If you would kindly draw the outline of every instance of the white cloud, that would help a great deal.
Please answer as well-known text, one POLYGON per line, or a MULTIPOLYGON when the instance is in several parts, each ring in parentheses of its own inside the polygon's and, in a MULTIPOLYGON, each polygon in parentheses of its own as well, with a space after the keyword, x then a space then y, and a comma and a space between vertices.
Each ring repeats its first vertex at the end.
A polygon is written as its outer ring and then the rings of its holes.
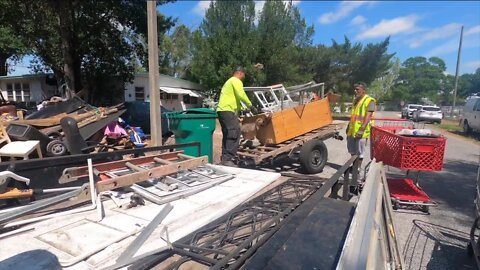
POLYGON ((428 31, 417 38, 411 40, 409 44, 410 48, 416 48, 420 46, 425 42, 437 39, 442 39, 450 37, 457 34, 459 35, 460 33, 461 24, 455 23, 451 23, 441 27, 435 28, 431 30, 428 31))
POLYGON ((318 19, 321 24, 330 24, 335 22, 348 16, 352 12, 359 7, 366 4, 371 4, 376 3, 373 1, 342 1, 339 6, 337 10, 334 12, 330 12, 322 14, 318 19))
POLYGON ((361 25, 366 22, 366 18, 360 15, 358 15, 352 19, 350 23, 352 25, 361 25))
POLYGON ((466 31, 465 30, 465 35, 469 35, 473 34, 480 33, 480 25, 478 25, 476 26, 471 28, 466 31))
MULTIPOLYGON (((459 43, 459 38, 454 38, 443 44, 436 47, 429 51, 426 55, 427 57, 444 55, 447 54, 451 53, 455 53, 458 51, 459 43)), ((462 50, 464 49, 475 48, 480 47, 480 42, 479 44, 477 39, 476 41, 475 38, 464 38, 462 45, 462 50)))
POLYGON ((399 17, 388 20, 382 20, 377 24, 370 28, 365 29, 355 37, 360 40, 372 38, 385 37, 390 35, 414 33, 413 32, 419 31, 418 27, 416 26, 416 22, 419 18, 415 15, 408 15, 410 16, 399 17))
POLYGON ((478 61, 473 61, 467 62, 465 63, 465 67, 475 70, 478 68, 480 68, 480 61, 476 60, 478 61))
POLYGON ((204 16, 207 9, 209 8, 210 4, 213 1, 209 0, 211 1, 198 1, 197 5, 194 7, 192 11, 196 14, 202 17, 204 16))

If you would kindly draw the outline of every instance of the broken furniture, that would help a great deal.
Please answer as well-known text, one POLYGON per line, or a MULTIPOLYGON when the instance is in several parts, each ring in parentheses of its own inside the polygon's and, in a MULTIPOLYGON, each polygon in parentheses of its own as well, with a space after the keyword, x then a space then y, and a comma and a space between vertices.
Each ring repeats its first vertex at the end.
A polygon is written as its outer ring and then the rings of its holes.
POLYGON ((9 133, 13 140, 39 140, 41 149, 45 155, 52 156, 61 156, 67 154, 67 148, 63 140, 64 133, 60 124, 61 119, 68 116, 74 119, 78 122, 80 133, 84 140, 87 140, 104 128, 107 124, 116 119, 125 112, 121 104, 111 107, 97 108, 90 105, 76 96, 70 99, 60 99, 56 102, 50 101, 40 110, 29 115, 24 119, 0 122, 7 128, 8 135, 9 133))
POLYGON ((9 136, 3 125, 0 124, 0 130, 2 143, 4 142, 8 143, 0 148, 0 162, 2 161, 1 157, 17 158, 21 158, 25 160, 29 159, 29 155, 36 150, 38 157, 43 158, 40 146, 40 141, 36 140, 18 141, 11 141, 9 136))
POLYGON ((273 145, 281 143, 307 133, 313 130, 329 125, 333 121, 328 98, 323 98, 319 100, 310 102, 304 102, 304 92, 312 91, 318 88, 323 88, 323 83, 318 84, 309 84, 292 87, 294 90, 288 91, 282 86, 263 87, 246 87, 244 91, 253 92, 262 106, 262 111, 271 113, 267 114, 261 114, 250 117, 245 117, 241 125, 256 125, 255 136, 262 145, 273 145), (293 93, 299 93, 299 103, 294 103, 290 95, 293 93), (265 99, 264 93, 268 93, 273 99, 272 103, 265 99))
POLYGON ((35 141, 31 140, 33 141, 17 141, 9 143, 1 148, 0 147, 0 162, 2 162, 1 157, 20 158, 25 159, 29 159, 29 155, 33 152, 36 151, 39 158, 43 158, 42 153, 40 147, 40 143, 39 141, 35 141))
POLYGON ((309 92, 321 90, 323 96, 323 83, 318 84, 312 83, 295 86, 287 89, 281 85, 266 87, 246 87, 245 90, 254 94, 265 113, 244 117, 242 123, 242 135, 246 141, 239 147, 238 154, 241 165, 257 165, 265 161, 272 161, 281 156, 298 159, 303 168, 309 173, 320 173, 328 160, 328 152, 323 140, 330 138, 343 139, 338 134, 339 126, 331 124, 333 121, 328 98, 316 100, 309 97, 309 92), (259 145, 255 145, 254 138, 258 139, 259 145), (266 97, 271 97, 271 103, 266 97))

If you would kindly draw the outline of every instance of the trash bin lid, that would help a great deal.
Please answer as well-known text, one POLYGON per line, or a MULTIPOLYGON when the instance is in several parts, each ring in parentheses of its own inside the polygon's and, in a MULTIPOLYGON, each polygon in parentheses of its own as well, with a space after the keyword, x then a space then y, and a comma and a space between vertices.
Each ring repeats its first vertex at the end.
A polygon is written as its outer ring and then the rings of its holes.
POLYGON ((171 119, 176 118, 205 118, 217 118, 217 114, 215 110, 208 108, 192 108, 182 111, 177 111, 165 113, 166 117, 171 119))

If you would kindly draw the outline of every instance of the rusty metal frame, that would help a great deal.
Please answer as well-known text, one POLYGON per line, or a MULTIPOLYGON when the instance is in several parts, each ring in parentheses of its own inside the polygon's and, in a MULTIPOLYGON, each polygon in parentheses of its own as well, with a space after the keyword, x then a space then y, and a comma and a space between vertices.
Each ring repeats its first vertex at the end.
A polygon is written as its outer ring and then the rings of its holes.
MULTIPOLYGON (((127 167, 127 163, 138 165, 154 162, 155 158, 159 158, 163 160, 169 160, 167 161, 178 159, 178 154, 183 153, 180 151, 173 152, 168 152, 162 153, 155 155, 135 158, 126 160, 122 160, 109 162, 94 164, 93 167, 96 170, 100 172, 108 170, 112 170, 119 169, 127 167)), ((88 177, 88 166, 84 166, 80 167, 74 167, 64 169, 62 176, 58 179, 60 184, 73 181, 88 177)))
MULTIPOLYGON (((116 178, 101 181, 96 183, 96 189, 98 193, 102 192, 115 189, 122 187, 130 186, 137 183, 145 181, 152 178, 157 178, 178 172, 183 170, 187 170, 195 168, 199 166, 205 165, 208 161, 208 157, 206 156, 184 160, 177 162, 157 167, 147 170, 139 172, 135 172, 127 175, 120 176, 116 178)), ((81 200, 88 199, 88 194, 84 192, 77 197, 81 200)))

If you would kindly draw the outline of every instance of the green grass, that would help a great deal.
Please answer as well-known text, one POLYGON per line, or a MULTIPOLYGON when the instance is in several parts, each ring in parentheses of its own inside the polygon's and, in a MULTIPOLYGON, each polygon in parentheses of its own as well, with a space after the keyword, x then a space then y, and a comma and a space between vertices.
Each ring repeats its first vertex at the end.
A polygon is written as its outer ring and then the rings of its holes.
POLYGON ((443 123, 435 126, 448 131, 460 132, 462 131, 462 127, 461 127, 457 124, 447 123, 443 123))

